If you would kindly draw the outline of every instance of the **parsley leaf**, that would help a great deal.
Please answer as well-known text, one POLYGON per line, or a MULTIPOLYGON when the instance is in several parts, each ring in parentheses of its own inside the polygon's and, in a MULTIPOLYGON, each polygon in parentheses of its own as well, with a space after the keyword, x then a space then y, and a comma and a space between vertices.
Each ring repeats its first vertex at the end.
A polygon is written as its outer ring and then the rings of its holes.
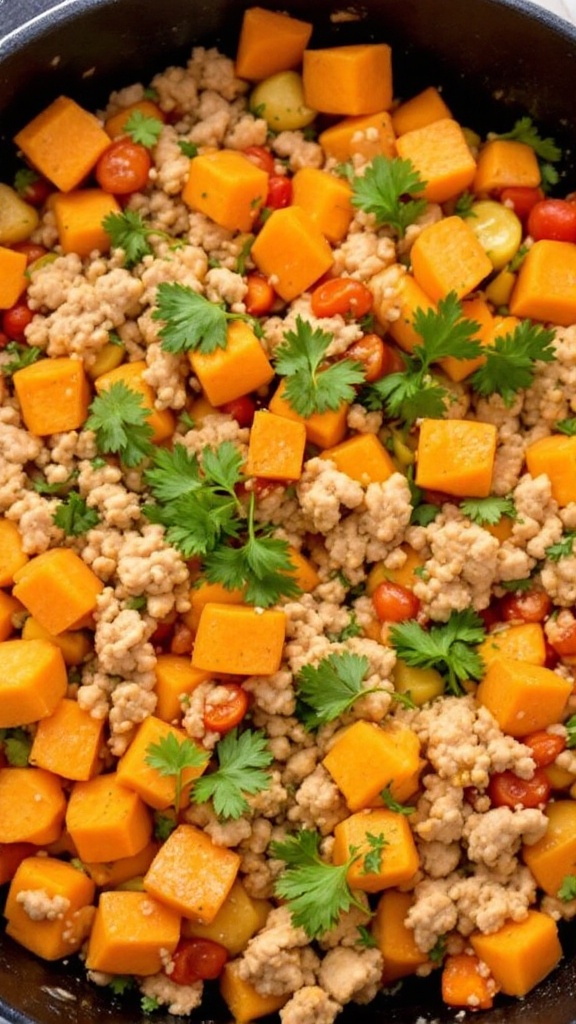
POLYGON ((69 536, 80 536, 98 525, 100 518, 95 509, 89 508, 84 498, 76 491, 71 491, 66 498, 62 500, 53 515, 54 524, 62 529, 69 536))
POLYGON ((183 444, 176 444, 172 450, 159 448, 155 452, 153 458, 153 468, 146 470, 144 476, 156 499, 160 502, 170 502, 182 495, 195 490, 202 486, 202 480, 199 461, 196 454, 190 452, 183 444))
POLYGON ((555 429, 559 432, 569 436, 576 436, 576 416, 571 418, 566 419, 556 422, 555 429))
POLYGON ((144 114, 141 110, 136 109, 131 114, 124 124, 124 132, 136 143, 148 148, 155 146, 162 131, 163 123, 159 118, 149 115, 144 114))
POLYGON ((268 747, 264 731, 247 730, 239 734, 236 728, 227 733, 216 745, 216 754, 219 764, 218 769, 196 780, 193 787, 193 798, 195 802, 202 803, 212 799, 214 809, 218 817, 237 819, 250 808, 245 795, 253 795, 270 788, 271 779, 269 772, 265 770, 273 761, 273 756, 268 747))
POLYGON ((488 496, 484 498, 467 498, 460 502, 460 511, 473 522, 480 525, 496 525, 504 515, 516 519, 517 513, 513 498, 509 497, 488 496))
POLYGON ((462 683, 470 679, 478 680, 484 672, 483 660, 474 648, 485 639, 485 629, 481 619, 471 608, 463 611, 453 612, 446 623, 431 626, 427 631, 413 619, 390 627, 389 638, 399 657, 412 667, 435 668, 444 676, 450 692, 457 696, 462 695, 462 683))
POLYGON ((275 350, 275 370, 280 375, 286 377, 285 396, 294 410, 301 416, 308 417, 314 414, 338 409, 343 402, 351 402, 355 396, 354 385, 362 383, 365 375, 362 364, 346 358, 325 366, 326 354, 333 337, 319 328, 313 329, 309 323, 298 316, 296 320, 296 331, 286 331, 283 342, 275 350))
POLYGON ((154 432, 147 421, 150 411, 143 404, 142 396, 130 389, 122 381, 117 381, 101 394, 95 397, 90 406, 90 415, 85 423, 85 428, 95 432, 97 447, 104 454, 113 453, 118 454, 126 467, 138 466, 154 449, 151 440, 154 432))
POLYGON ((495 393, 500 395, 506 405, 511 405, 518 390, 529 387, 533 379, 537 362, 552 362, 555 357, 555 350, 553 346, 554 332, 524 319, 511 333, 497 337, 490 346, 485 346, 483 350, 486 362, 471 375, 470 382, 472 389, 485 397, 495 393))
POLYGON ((30 346, 26 344, 21 344, 15 341, 9 341, 4 350, 4 353, 8 354, 12 357, 10 361, 0 366, 0 370, 3 375, 7 377, 11 376, 19 370, 34 363, 45 355, 44 351, 40 348, 36 346, 30 346))
POLYGON ((371 162, 362 176, 354 176, 351 181, 353 192, 351 199, 352 205, 374 215, 378 226, 386 225, 394 229, 400 237, 404 236, 407 227, 415 221, 426 209, 427 201, 422 198, 405 198, 421 194, 427 183, 421 180, 411 161, 398 158, 390 159, 378 154, 371 162))
POLYGON ((148 744, 145 761, 148 765, 153 768, 163 777, 174 777, 175 781, 173 805, 176 809, 180 809, 183 785, 183 773, 186 768, 190 768, 203 770, 207 765, 210 755, 187 738, 180 742, 174 733, 170 732, 156 743, 148 744))
POLYGON ((3 748, 4 753, 10 767, 27 767, 29 760, 29 756, 32 744, 32 737, 30 733, 19 727, 7 729, 0 729, 0 744, 3 748))
POLYGON ((157 228, 146 225, 139 213, 128 209, 121 213, 110 213, 102 220, 102 226, 104 230, 110 237, 112 247, 122 249, 124 253, 124 266, 129 269, 141 261, 144 257, 153 253, 152 247, 149 240, 151 236, 162 238, 174 243, 173 239, 165 232, 157 228))
POLYGON ((248 314, 228 312, 221 304, 211 302, 191 288, 176 282, 163 282, 157 287, 156 298, 157 307, 152 314, 152 319, 164 321, 164 325, 159 331, 163 350, 176 354, 197 350, 202 353, 208 354, 219 348, 226 348, 227 340, 227 326, 230 321, 243 320, 255 328, 257 322, 248 314))
POLYGON ((390 810, 403 815, 408 816, 414 813, 416 809, 414 806, 405 805, 398 802, 393 796, 391 792, 391 783, 381 791, 380 795, 386 807, 390 810))
POLYGON ((557 562, 564 557, 570 557, 574 552, 574 542, 576 539, 576 530, 568 530, 561 538, 558 542, 545 548, 545 554, 548 559, 553 562, 557 562))
POLYGON ((341 716, 361 697, 374 691, 363 688, 362 684, 369 670, 369 662, 366 657, 344 651, 339 653, 332 653, 320 661, 317 666, 304 665, 296 677, 297 695, 300 701, 300 716, 307 729, 315 729, 341 716))
POLYGON ((576 899, 576 875, 572 874, 569 874, 564 877, 561 885, 557 893, 557 897, 562 901, 567 902, 576 899))

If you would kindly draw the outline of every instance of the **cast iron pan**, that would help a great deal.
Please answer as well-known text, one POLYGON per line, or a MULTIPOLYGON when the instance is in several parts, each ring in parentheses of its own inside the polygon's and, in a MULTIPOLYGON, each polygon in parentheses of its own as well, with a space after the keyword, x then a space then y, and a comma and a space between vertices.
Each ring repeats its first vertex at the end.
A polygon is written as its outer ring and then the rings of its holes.
MULTIPOLYGON (((431 84, 443 85, 448 103, 459 120, 479 130, 508 130, 519 115, 529 113, 545 133, 552 134, 565 151, 566 174, 558 192, 576 189, 576 30, 528 2, 514 0, 360 0, 357 21, 331 20, 330 11, 339 7, 328 0, 316 0, 313 15, 309 0, 272 1, 267 4, 315 22, 313 46, 376 40, 389 42, 393 46, 395 95, 406 97, 431 84)), ((0 178, 10 181, 13 133, 61 91, 90 106, 103 105, 109 90, 139 80, 148 81, 155 72, 186 57, 192 44, 216 45, 232 55, 246 0, 62 0, 0 0, 0 178)), ((0 934, 0 1021, 21 1024, 136 1024, 151 1020, 161 1024, 175 1024, 175 1018, 161 1012, 145 1018, 135 997, 133 1003, 117 1000, 83 980, 77 962, 45 964, 0 934)), ((500 1000, 497 1009, 463 1016, 483 1024, 576 1024, 576 938, 568 928, 564 943, 565 957, 558 969, 523 1000, 500 1000)), ((441 1024, 462 1020, 462 1014, 441 1005, 436 978, 428 981, 407 980, 396 995, 381 997, 369 1007, 351 1006, 337 1019, 343 1024, 441 1024)), ((228 1024, 230 1017, 215 991, 203 1013, 192 1015, 197 1024, 228 1024)))

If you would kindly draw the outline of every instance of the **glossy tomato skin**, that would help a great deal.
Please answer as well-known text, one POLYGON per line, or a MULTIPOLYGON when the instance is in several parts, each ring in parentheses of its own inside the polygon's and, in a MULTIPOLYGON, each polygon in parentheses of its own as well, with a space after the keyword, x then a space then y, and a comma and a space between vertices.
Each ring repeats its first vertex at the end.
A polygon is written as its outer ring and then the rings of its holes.
POLYGON ((11 248, 15 251, 22 253, 26 256, 27 266, 29 266, 37 260, 48 254, 48 249, 39 244, 28 241, 12 244, 11 248))
POLYGON ((20 193, 23 200, 36 208, 42 207, 50 195, 55 189, 48 180, 42 177, 38 177, 34 180, 27 183, 20 193))
POLYGON ((152 162, 148 149, 126 137, 119 137, 105 151, 98 161, 95 171, 96 180, 103 190, 115 195, 128 195, 134 192, 141 190, 146 186, 152 162))
POLYGON ((10 308, 4 311, 2 317, 2 330, 9 340, 23 340, 25 328, 31 323, 34 315, 25 302, 20 301, 10 308))
POLYGON ((254 145, 245 148, 242 152, 244 156, 260 169, 265 171, 269 175, 273 175, 275 171, 275 160, 270 150, 263 146, 254 145))
POLYGON ((389 348, 377 334, 372 333, 365 335, 353 344, 346 350, 345 357, 350 360, 359 362, 363 366, 366 382, 371 384, 386 374, 389 361, 389 348))
POLYGON ((262 274, 255 272, 248 275, 246 280, 247 290, 244 300, 246 310, 249 315, 257 317, 265 315, 270 312, 276 299, 276 294, 273 288, 262 274))
POLYGON ((379 583, 372 595, 372 602, 378 619, 382 622, 400 622, 416 617, 420 608, 420 602, 410 589, 391 581, 385 581, 379 583))
POLYGON ((221 412, 230 415, 236 420, 240 427, 250 427, 253 421, 256 409, 256 403, 251 395, 244 395, 225 403, 219 407, 221 412))
POLYGON ((543 730, 522 738, 522 743, 530 747, 533 759, 538 767, 545 767, 553 763, 566 746, 565 737, 558 734, 548 733, 543 730))
POLYGON ((488 788, 488 792, 493 806, 514 808, 520 805, 524 808, 538 808, 548 801, 551 790, 550 782, 542 768, 537 768, 532 778, 528 780, 521 779, 511 771, 496 773, 491 776, 488 788))
POLYGON ((275 210, 281 209, 290 205, 292 201, 292 181, 286 176, 272 174, 269 178, 268 189, 265 205, 268 209, 275 210))
POLYGON ((228 959, 228 953, 225 947, 213 940, 205 938, 182 938, 179 943, 172 957, 172 969, 168 975, 171 981, 180 985, 190 985, 200 980, 213 980, 219 977, 228 959))
POLYGON ((527 623, 535 623, 544 621, 551 609, 551 601, 548 595, 543 591, 533 591, 524 593, 508 594, 503 597, 500 604, 502 618, 506 621, 517 621, 527 623))
POLYGON ((239 683, 221 684, 221 689, 227 689, 226 699, 220 703, 205 706, 204 717, 204 725, 208 730, 220 733, 226 733, 233 729, 242 721, 249 707, 249 698, 247 693, 239 683))
POLYGON ((545 198, 543 191, 539 188, 524 186, 514 186, 503 189, 499 197, 502 203, 512 208, 518 217, 524 221, 527 217, 534 206, 545 198))
POLYGON ((360 319, 365 316, 371 311, 373 303, 373 295, 363 283, 351 278, 340 277, 326 279, 312 291, 311 304, 313 314, 320 318, 338 315, 360 319))
POLYGON ((527 230, 535 241, 544 240, 550 240, 576 242, 576 205, 566 200, 549 198, 542 200, 534 205, 530 211, 527 221, 527 230))

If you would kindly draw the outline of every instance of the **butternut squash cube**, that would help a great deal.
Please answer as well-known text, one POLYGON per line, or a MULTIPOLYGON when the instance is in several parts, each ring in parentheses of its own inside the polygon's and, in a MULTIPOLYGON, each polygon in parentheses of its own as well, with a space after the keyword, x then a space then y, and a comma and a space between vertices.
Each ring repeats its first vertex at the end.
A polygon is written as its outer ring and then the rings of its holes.
POLYGON ((530 845, 524 845, 522 849, 522 858, 534 876, 540 888, 550 895, 556 897, 566 876, 576 874, 576 801, 569 799, 558 799, 548 804, 545 813, 549 823, 546 832, 537 842, 530 845))
POLYGON ((339 243, 347 234, 353 214, 351 202, 352 190, 348 183, 341 178, 322 170, 310 167, 304 167, 296 172, 293 178, 293 203, 305 210, 322 233, 333 244, 339 243))
POLYGON ((76 666, 80 665, 93 648, 93 644, 88 633, 82 630, 66 630, 56 636, 50 633, 30 614, 26 619, 22 628, 21 638, 25 640, 34 639, 44 639, 50 641, 61 649, 66 666, 76 666))
POLYGON ((374 434, 358 434, 334 447, 326 449, 321 453, 320 457, 334 462, 338 470, 364 485, 377 482, 385 482, 396 470, 393 460, 382 444, 374 434))
POLYGON ((251 937, 265 925, 268 914, 273 907, 268 900, 251 898, 240 880, 236 879, 226 899, 210 924, 203 924, 194 920, 184 919, 182 923, 182 935, 188 937, 207 938, 220 943, 227 949, 230 956, 237 956, 243 951, 251 937))
POLYGON ((484 664, 487 668, 496 660, 502 657, 541 666, 545 665, 546 657, 546 648, 544 632, 541 623, 523 623, 516 625, 510 625, 505 628, 489 633, 483 643, 477 648, 484 664))
POLYGON ((26 427, 32 433, 39 436, 75 430, 83 425, 88 415, 90 392, 82 361, 67 357, 59 357, 52 359, 42 359, 15 372, 13 376, 14 385, 26 427))
POLYGON ((16 618, 20 619, 24 610, 20 602, 11 595, 0 589, 0 643, 10 638, 14 632, 16 627, 15 622, 16 618))
POLYGON ((227 328, 227 343, 225 349, 219 348, 208 354, 195 351, 189 355, 191 365, 210 403, 216 407, 266 385, 274 377, 274 370, 266 355, 261 343, 247 323, 243 321, 232 321, 227 328))
POLYGON ((475 194, 486 195, 510 187, 518 186, 534 188, 540 186, 541 176, 540 167, 534 149, 527 144, 513 140, 493 139, 484 144, 480 150, 477 160, 477 168, 472 187, 475 194))
POLYGON ((301 62, 303 53, 309 41, 312 31, 312 24, 281 13, 254 6, 244 11, 236 57, 235 72, 238 77, 254 81, 262 80, 281 71, 297 68, 301 62))
POLYGON ((38 723, 29 758, 31 764, 45 769, 70 780, 85 781, 97 774, 102 764, 100 757, 103 742, 104 720, 93 717, 90 713, 79 706, 76 700, 64 698, 59 703, 50 716, 43 719, 38 723))
POLYGON ((295 481, 301 477, 306 437, 305 426, 300 422, 288 419, 265 410, 258 410, 255 414, 250 435, 246 471, 248 475, 270 480, 295 481))
POLYGON ((25 276, 27 261, 25 254, 0 245, 0 309, 9 309, 17 302, 27 286, 27 280, 25 276))
POLYGON ((52 714, 67 690, 67 672, 62 653, 56 645, 46 640, 23 640, 18 638, 4 641, 0 645, 0 728, 10 728, 35 722, 52 714))
POLYGON ((190 611, 183 614, 183 619, 192 631, 196 633, 204 606, 209 603, 236 604, 245 604, 245 588, 237 588, 227 589, 222 584, 203 581, 192 587, 189 594, 191 606, 190 611))
POLYGON ((110 250, 111 238, 102 225, 107 215, 121 213, 121 208, 115 197, 99 189, 83 189, 76 191, 56 194, 50 199, 55 217, 60 245, 65 253, 76 253, 82 257, 88 257, 94 250, 105 254, 110 250))
POLYGON ((390 284, 388 271, 384 269, 367 283, 374 296, 374 312, 378 321, 390 335, 399 347, 410 354, 416 345, 421 344, 422 339, 413 326, 414 317, 417 310, 421 309, 424 313, 436 310, 436 306, 411 274, 406 273, 401 276, 395 287, 396 294, 392 304, 399 309, 399 315, 396 319, 389 321, 387 315, 390 304, 389 292, 390 284))
POLYGON ((550 973, 562 957, 562 950, 558 936, 557 925, 549 915, 531 909, 523 921, 511 921, 492 934, 473 933, 469 940, 477 956, 486 964, 502 992, 506 995, 522 997, 550 973))
POLYGON ((16 134, 14 141, 33 166, 63 192, 68 192, 81 183, 110 144, 110 139, 95 116, 81 107, 74 100, 61 95, 16 134))
POLYGON ((542 239, 534 243, 530 248, 520 268, 515 287, 510 298, 509 308, 513 315, 556 324, 562 326, 569 326, 576 322, 576 245, 570 242, 542 239))
POLYGON ((491 712, 504 732, 515 737, 522 737, 560 721, 571 691, 571 683, 550 669, 505 657, 499 657, 490 664, 476 692, 477 700, 491 712))
MULTIPOLYGON (((138 794, 144 802, 155 809, 162 810, 174 803, 175 795, 175 777, 162 775, 159 771, 147 763, 147 759, 149 747, 166 740, 171 734, 180 745, 187 737, 184 731, 176 728, 154 716, 149 716, 139 726, 129 746, 118 762, 117 767, 117 779, 119 783, 138 794)), ((202 768, 186 768, 182 773, 182 789, 180 807, 186 807, 190 801, 189 788, 193 781, 200 776, 208 765, 208 758, 202 768)))
POLYGON ((194 157, 191 161, 188 178, 182 193, 182 199, 189 207, 202 213, 221 226, 230 231, 250 232, 267 197, 268 185, 268 175, 238 151, 223 149, 194 157))
POLYGON ((364 115, 390 109, 393 99, 391 49, 386 43, 350 45, 303 51, 303 77, 306 105, 323 113, 342 115, 364 115))
POLYGON ((557 434, 552 434, 537 441, 528 446, 525 454, 527 468, 533 478, 543 475, 549 477, 553 496, 560 506, 565 506, 576 500, 576 437, 557 434))
POLYGON ((425 419, 421 421, 417 455, 416 483, 419 487, 436 489, 458 497, 486 497, 490 494, 497 438, 496 426, 488 423, 453 419, 445 420, 425 419))
POLYGON ((476 164, 461 127, 456 121, 450 118, 444 118, 407 132, 399 137, 396 142, 397 155, 405 160, 409 160, 425 185, 422 194, 429 202, 442 203, 466 190, 472 182, 476 171, 476 164))
POLYGON ((431 300, 436 301, 454 291, 458 298, 463 298, 476 288, 493 270, 492 264, 469 224, 459 216, 450 216, 424 228, 414 243, 411 251, 412 269, 415 280, 431 300))
POLYGON ((155 691, 157 698, 155 713, 158 718, 169 723, 176 723, 180 720, 182 713, 181 696, 190 695, 198 685, 210 678, 209 673, 192 667, 189 656, 178 655, 167 653, 158 655, 155 667, 156 681, 155 691))
POLYGON ((276 1013, 290 999, 289 995, 262 995, 248 982, 242 979, 238 972, 239 961, 230 961, 225 964, 220 980, 220 993, 233 1017, 235 1024, 248 1024, 252 1021, 276 1013))
POLYGON ((4 912, 7 919, 6 932, 24 947, 46 960, 52 961, 70 955, 78 950, 85 938, 93 916, 94 882, 81 871, 61 860, 51 857, 39 857, 33 856, 22 861, 11 883, 4 912), (53 915, 38 919, 31 918, 25 908, 25 904, 19 901, 18 896, 28 892, 44 893, 48 901, 60 903, 60 908, 54 907, 53 915), (78 913, 89 908, 91 913, 78 913), (79 918, 83 925, 79 927, 79 918))
POLYGON ((346 118, 322 131, 317 139, 327 155, 340 162, 345 162, 358 153, 367 160, 371 160, 379 154, 391 158, 396 155, 395 132, 393 128, 391 115, 385 110, 372 114, 346 118))
POLYGON ((332 251, 325 237, 307 212, 299 207, 293 205, 282 209, 274 210, 258 234, 251 250, 251 256, 258 269, 265 275, 270 278, 276 292, 287 302, 304 292, 332 267, 333 259, 332 251))
POLYGON ((372 933, 384 959, 382 982, 384 987, 404 977, 415 973, 418 967, 427 962, 427 955, 420 950, 414 939, 414 931, 406 926, 405 921, 414 898, 411 893, 388 889, 379 898, 372 926, 372 933))
POLYGON ((144 878, 144 888, 163 903, 189 918, 208 924, 212 922, 226 899, 236 878, 240 863, 240 856, 228 848, 216 845, 207 834, 192 825, 182 824, 174 830, 159 850, 144 878))
POLYGON ((151 815, 144 803, 136 793, 119 783, 116 773, 109 773, 86 781, 76 782, 71 791, 66 816, 66 824, 81 859, 88 861, 109 861, 113 859, 132 856, 144 848, 149 842, 152 829, 151 815))
POLYGON ((362 810, 339 822, 334 829, 333 863, 340 866, 350 858, 352 849, 359 855, 348 870, 347 881, 352 888, 372 893, 394 886, 406 884, 412 879, 419 867, 419 857, 408 821, 402 814, 384 808, 369 810, 362 810), (374 853, 377 848, 371 839, 383 839, 379 863, 368 869, 365 856, 374 853))
POLYGON ((145 360, 137 360, 132 362, 123 363, 119 366, 98 377, 94 383, 96 391, 100 394, 110 388, 113 384, 121 382, 128 388, 141 396, 143 407, 151 411, 145 420, 153 430, 152 441, 157 444, 173 436, 175 425, 174 415, 170 409, 156 409, 155 404, 156 396, 154 390, 142 376, 147 367, 145 360))
POLYGON ((101 893, 90 937, 86 958, 86 965, 89 970, 102 971, 113 974, 133 974, 145 976, 160 972, 164 964, 166 955, 174 951, 179 940, 180 930, 180 916, 171 909, 145 893, 125 891, 107 891, 101 893))
POLYGON ((12 586, 14 579, 14 573, 28 562, 29 558, 23 547, 22 537, 18 528, 15 523, 8 519, 0 518, 0 587, 12 586))
POLYGON ((53 548, 34 557, 16 573, 13 594, 49 633, 56 635, 79 626, 96 609, 97 599, 103 588, 103 583, 75 552, 68 548, 53 548))
POLYGON ((24 768, 9 767, 0 769, 0 843, 27 842, 37 846, 51 843, 57 840, 61 833, 66 807, 66 798, 63 790, 62 781, 58 776, 39 768, 24 768))
POLYGON ((192 655, 192 666, 214 673, 249 675, 270 675, 276 672, 280 666, 285 636, 286 620, 284 612, 274 609, 263 610, 249 606, 210 603, 205 606, 201 616, 192 655))
POLYGON ((394 799, 402 802, 414 793, 418 784, 418 775, 423 763, 420 757, 420 745, 417 735, 406 727, 391 727, 383 728, 373 723, 359 720, 342 732, 324 758, 322 763, 343 794, 350 811, 356 811, 381 803, 380 792, 388 786, 394 799))
POLYGON ((392 125, 397 136, 422 128, 436 121, 451 118, 451 113, 437 88, 431 86, 399 105, 392 113, 392 125))
POLYGON ((136 854, 107 862, 91 862, 83 861, 83 867, 99 889, 114 889, 133 879, 143 876, 148 869, 159 848, 159 843, 152 840, 136 854))
POLYGON ((283 417, 301 422, 305 425, 307 441, 322 449, 332 447, 340 442, 344 438, 347 427, 347 416, 349 407, 348 403, 342 403, 337 410, 329 410, 323 413, 315 413, 308 417, 304 417, 295 411, 285 397, 285 382, 283 379, 268 404, 269 411, 283 417))

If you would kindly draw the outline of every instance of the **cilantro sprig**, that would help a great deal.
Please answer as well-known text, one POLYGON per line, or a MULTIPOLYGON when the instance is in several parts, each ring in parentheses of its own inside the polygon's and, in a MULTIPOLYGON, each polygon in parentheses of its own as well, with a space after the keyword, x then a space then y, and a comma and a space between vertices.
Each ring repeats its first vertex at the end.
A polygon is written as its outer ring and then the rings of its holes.
POLYGON ((193 787, 193 798, 195 802, 202 803, 212 800, 215 812, 220 818, 237 819, 250 808, 245 795, 254 795, 269 788, 271 783, 270 773, 266 770, 273 761, 273 756, 267 744, 263 730, 246 730, 241 733, 235 729, 225 735, 217 744, 215 750, 219 765, 216 770, 196 780, 193 787))
POLYGON ((506 405, 511 405, 518 390, 528 388, 532 384, 537 362, 552 362, 555 358, 555 351, 553 346, 554 332, 524 319, 512 332, 496 337, 493 344, 483 347, 482 352, 485 358, 484 364, 475 371, 470 378, 470 384, 473 390, 483 396, 499 394, 506 405))
POLYGON ((355 396, 354 386, 364 382, 365 372, 361 363, 345 358, 330 364, 326 363, 326 354, 333 337, 319 328, 314 328, 301 317, 297 317, 294 331, 287 331, 282 342, 275 351, 275 368, 277 373, 285 378, 285 396, 292 408, 301 416, 308 417, 314 414, 338 409, 343 402, 352 402, 355 396))
POLYGON ((0 729, 0 745, 8 763, 12 767, 25 767, 28 765, 30 752, 32 744, 32 738, 31 734, 21 727, 5 728, 0 729))
POLYGON ((545 550, 545 554, 548 559, 553 562, 557 562, 564 558, 570 557, 574 552, 574 543, 576 540, 576 530, 567 530, 558 542, 549 546, 545 550))
POLYGON ((227 348, 227 328, 229 323, 236 320, 241 320, 249 323, 258 335, 262 332, 256 319, 247 314, 228 311, 224 306, 210 301, 189 287, 176 282, 163 282, 158 286, 156 294, 156 308, 152 314, 152 319, 164 322, 159 332, 163 349, 174 354, 196 351, 209 355, 218 348, 227 348))
POLYGON ((85 424, 86 428, 95 432, 98 450, 104 454, 117 454, 126 467, 133 467, 138 465, 153 452, 152 437, 154 432, 147 421, 151 411, 144 406, 142 397, 128 387, 121 381, 117 381, 99 395, 94 398, 90 406, 90 414, 85 424))
POLYGON ((164 231, 146 224, 138 212, 128 209, 121 213, 110 213, 102 220, 102 227, 110 238, 112 247, 121 249, 124 253, 124 266, 128 269, 132 268, 146 256, 154 254, 150 239, 154 237, 166 240, 176 247, 182 243, 176 241, 164 231))
POLYGON ((397 801, 392 794, 391 789, 391 783, 381 791, 380 795, 384 804, 388 809, 405 816, 409 816, 414 813, 416 809, 414 806, 403 804, 397 801))
POLYGON ((559 432, 569 436, 576 436, 576 417, 570 417, 556 422, 555 429, 559 432))
POLYGON ((363 688, 363 683, 368 673, 370 665, 367 657, 344 651, 337 653, 333 653, 322 659, 316 666, 306 665, 301 669, 296 678, 298 703, 298 715, 307 729, 315 729, 340 717, 361 697, 376 690, 363 688))
POLYGON ((53 515, 54 524, 62 529, 69 536, 78 537, 99 524, 100 518, 95 509, 89 508, 84 498, 82 498, 78 491, 70 491, 66 498, 61 501, 53 515))
POLYGON ((147 749, 145 760, 148 765, 153 768, 163 777, 174 777, 174 807, 178 810, 181 806, 183 786, 183 772, 188 768, 203 770, 207 765, 210 755, 187 738, 180 742, 174 733, 170 732, 156 743, 150 744, 147 749))
POLYGON ((373 214, 379 227, 385 225, 395 230, 401 239, 404 235, 407 227, 415 221, 425 210, 427 203, 424 198, 413 198, 421 195, 427 184, 421 180, 411 161, 398 158, 387 158, 379 154, 368 166, 363 176, 354 176, 351 181, 353 191, 351 199, 352 204, 366 212, 373 214))
POLYGON ((572 874, 569 874, 564 877, 561 885, 557 892, 557 896, 561 901, 566 902, 571 901, 576 899, 576 875, 572 874))
POLYGON ((492 495, 484 498, 468 498, 460 501, 460 511, 474 523, 481 525, 496 525, 503 517, 516 518, 517 513, 513 497, 501 497, 492 495))
POLYGON ((398 657, 412 667, 425 668, 436 668, 444 678, 449 692, 460 697, 463 692, 462 684, 468 680, 479 680, 484 672, 483 661, 475 648, 485 639, 485 629, 481 619, 471 608, 453 613, 445 624, 431 626, 428 631, 413 619, 392 626, 389 633, 390 644, 395 648, 398 657))
POLYGON ((542 176, 542 186, 551 186, 558 183, 559 177, 557 170, 552 165, 562 159, 562 151, 551 137, 542 137, 530 116, 523 116, 516 121, 513 127, 509 132, 498 134, 492 134, 489 138, 494 138, 521 142, 531 147, 538 158, 542 176))
POLYGON ((576 715, 573 715, 563 723, 566 730, 566 746, 570 749, 576 747, 576 715))
POLYGON ((136 143, 148 148, 155 146, 162 131, 163 124, 160 119, 136 109, 130 115, 124 124, 123 131, 136 143))
POLYGON ((3 364, 0 368, 2 374, 7 377, 11 376, 19 370, 33 364, 45 355, 44 351, 40 347, 22 344, 13 340, 8 342, 3 352, 11 357, 9 361, 3 364))

